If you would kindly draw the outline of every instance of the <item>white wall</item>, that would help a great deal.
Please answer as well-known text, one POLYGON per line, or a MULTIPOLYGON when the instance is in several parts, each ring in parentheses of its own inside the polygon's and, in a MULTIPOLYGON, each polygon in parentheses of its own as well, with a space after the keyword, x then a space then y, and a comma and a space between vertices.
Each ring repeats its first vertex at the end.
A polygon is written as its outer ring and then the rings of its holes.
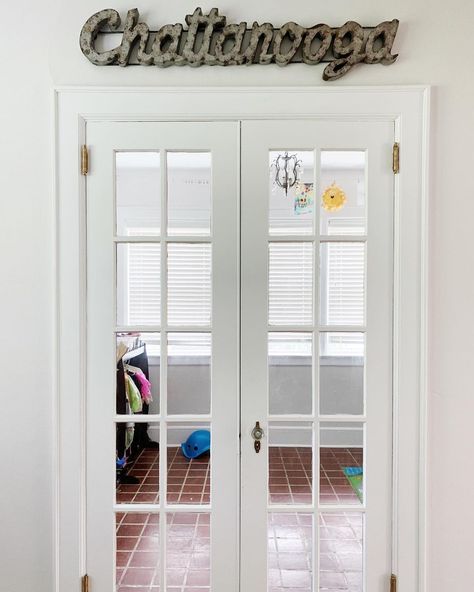
MULTIPOLYGON (((2 272, 1 308, 3 312, 0 355, 3 365, 0 571, 1 592, 52 592, 52 467, 51 463, 53 408, 54 224, 51 164, 50 85, 307 85, 322 84, 320 67, 306 66, 196 69, 95 68, 84 59, 78 48, 79 29, 90 14, 107 5, 99 1, 66 2, 18 0, 2 13, 5 22, 0 39, 2 62, 0 149, 2 272), (12 410, 21 409, 21 420, 10 420, 12 410)), ((469 0, 400 0, 391 4, 362 0, 351 4, 341 0, 324 3, 302 0, 287 3, 220 0, 217 4, 231 19, 271 20, 276 24, 292 19, 308 25, 320 22, 339 24, 350 18, 369 24, 396 17, 401 21, 397 47, 401 56, 394 66, 360 66, 334 85, 359 85, 429 83, 434 87, 432 107, 431 214, 429 506, 429 592, 464 592, 471 588, 474 577, 472 526, 474 522, 472 452, 473 379, 471 369, 474 358, 474 251, 472 247, 472 222, 474 215, 474 194, 472 133, 474 129, 474 88, 471 59, 471 29, 474 18, 474 4, 469 0)), ((140 4, 143 16, 151 23, 180 22, 198 3, 180 0, 165 4, 144 0, 140 4)), ((116 0, 110 4, 122 10, 133 6, 127 0, 116 0)))
MULTIPOLYGON (((349 358, 349 362, 339 357, 321 360, 320 370, 320 405, 321 413, 328 415, 345 413, 357 415, 363 413, 364 406, 363 395, 363 380, 364 368, 361 358, 349 358)), ((185 361, 168 360, 167 378, 168 390, 168 412, 172 414, 206 414, 210 412, 211 386, 209 358, 190 358, 185 361)), ((269 401, 271 414, 298 414, 311 413, 312 374, 311 363, 292 360, 284 357, 278 361, 274 360, 269 369, 269 401)), ((320 436, 322 445, 353 446, 361 445, 362 441, 361 425, 357 425, 353 430, 339 429, 344 426, 334 424, 327 424, 322 427, 320 436)), ((312 429, 301 431, 290 429, 279 430, 274 427, 270 440, 273 444, 283 446, 287 445, 310 446, 312 441, 312 429)), ((160 413, 160 397, 159 393, 160 375, 159 359, 155 356, 150 356, 149 376, 152 386, 153 400, 150 405, 149 414, 160 413)), ((180 441, 168 438, 168 444, 176 445, 180 441)), ((183 432, 188 435, 194 428, 187 427, 183 432)), ((213 394, 218 397, 220 393, 213 394)))
POLYGON ((13 34, 0 35, 0 54, 2 58, 0 104, 0 240, 1 276, 0 305, 2 311, 0 353, 3 382, 0 398, 2 437, 0 492, 0 591, 5 592, 38 590, 44 592, 52 590, 52 452, 53 382, 53 304, 54 228, 51 168, 52 140, 50 129, 50 79, 46 41, 34 35, 37 27, 47 27, 40 4, 20 2, 13 7, 20 37, 13 34), (20 419, 11 419, 14 411, 20 412, 20 419), (12 47, 17 47, 13 58, 12 47))

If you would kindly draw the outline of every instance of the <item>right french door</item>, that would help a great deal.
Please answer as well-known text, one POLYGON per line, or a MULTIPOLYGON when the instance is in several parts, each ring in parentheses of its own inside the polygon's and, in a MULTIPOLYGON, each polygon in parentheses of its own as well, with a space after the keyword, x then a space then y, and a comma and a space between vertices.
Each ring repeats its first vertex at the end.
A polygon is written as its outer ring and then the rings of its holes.
POLYGON ((241 592, 308 592, 320 590, 344 592, 386 592, 390 582, 392 537, 392 407, 393 175, 389 165, 394 135, 393 123, 383 122, 297 121, 246 121, 242 123, 241 150, 241 592))

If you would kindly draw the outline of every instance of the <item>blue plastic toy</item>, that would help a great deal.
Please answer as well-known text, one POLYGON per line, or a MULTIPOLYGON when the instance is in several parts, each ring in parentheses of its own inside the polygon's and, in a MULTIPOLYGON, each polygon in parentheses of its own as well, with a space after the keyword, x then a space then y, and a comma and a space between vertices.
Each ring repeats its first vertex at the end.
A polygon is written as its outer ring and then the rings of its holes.
POLYGON ((351 476, 358 476, 363 474, 363 470, 362 467, 345 467, 343 470, 346 476, 350 477, 351 476))
POLYGON ((116 461, 116 465, 117 469, 120 469, 124 467, 126 463, 126 456, 124 455, 121 459, 117 458, 116 461))
POLYGON ((201 455, 210 450, 210 432, 207 430, 197 430, 190 434, 190 435, 185 442, 181 444, 181 449, 184 456, 189 459, 194 459, 201 455))

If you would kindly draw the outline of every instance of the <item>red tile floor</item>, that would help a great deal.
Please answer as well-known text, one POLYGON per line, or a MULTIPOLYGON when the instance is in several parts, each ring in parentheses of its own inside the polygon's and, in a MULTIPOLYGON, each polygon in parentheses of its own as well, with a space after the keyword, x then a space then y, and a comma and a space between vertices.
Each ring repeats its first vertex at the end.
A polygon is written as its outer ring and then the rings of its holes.
MULTIPOLYGON (((304 513, 270 513, 268 526, 269 592, 311 592, 312 515, 304 513)), ((320 591, 331 592, 362 592, 362 514, 355 512, 327 512, 320 515, 320 591)), ((175 513, 168 516, 167 535, 167 592, 205 592, 209 590, 210 545, 209 530, 209 516, 204 513, 175 513)), ((142 513, 117 514, 117 592, 150 592, 159 590, 159 527, 157 515, 142 513)), ((298 447, 284 448, 272 447, 269 456, 269 481, 270 501, 274 503, 311 503, 311 449, 298 447)), ((204 504, 209 501, 210 480, 209 455, 190 462, 183 458, 178 448, 169 448, 168 453, 168 502, 204 504)), ((320 455, 320 494, 322 503, 360 504, 358 498, 342 471, 342 467, 362 465, 362 450, 357 448, 322 448, 320 455)), ((137 485, 118 485, 116 501, 130 503, 152 503, 158 501, 158 450, 143 450, 128 473, 141 479, 137 485)))
MULTIPOLYGON (((312 475, 312 452, 310 448, 296 447, 271 447, 269 454, 269 491, 270 501, 274 503, 312 503, 312 489, 311 485, 312 475)), ((342 471, 343 467, 360 467, 362 463, 362 449, 356 448, 322 448, 320 452, 320 495, 321 503, 333 504, 337 503, 352 504, 359 504, 359 499, 342 471)))
MULTIPOLYGON (((168 503, 191 504, 208 504, 210 499, 210 470, 209 453, 191 461, 184 458, 178 447, 169 447, 168 452, 168 474, 167 497, 168 503)), ((144 449, 130 468, 128 474, 140 479, 140 483, 136 485, 120 484, 117 488, 116 497, 117 503, 159 503, 159 454, 157 449, 144 449)))

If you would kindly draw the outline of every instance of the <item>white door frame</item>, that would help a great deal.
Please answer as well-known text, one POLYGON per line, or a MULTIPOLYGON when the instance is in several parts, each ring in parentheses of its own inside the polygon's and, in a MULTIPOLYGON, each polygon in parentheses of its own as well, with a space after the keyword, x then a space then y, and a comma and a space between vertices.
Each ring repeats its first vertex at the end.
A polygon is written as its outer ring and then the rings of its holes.
MULTIPOLYGON (((394 176, 395 211, 394 248, 394 462, 393 571, 398 574, 400 589, 425 592, 426 513, 427 324, 428 176, 429 88, 425 86, 393 87, 338 87, 222 88, 59 88, 54 90, 55 187, 57 231, 56 236, 57 305, 55 474, 54 479, 56 527, 55 552, 56 592, 80 591, 80 578, 85 572, 85 353, 86 349, 85 314, 86 291, 85 278, 85 178, 81 177, 79 165, 80 145, 85 143, 87 121, 158 121, 276 119, 314 119, 356 121, 385 120, 393 122, 396 141, 400 142, 400 174, 394 176)), ((94 167, 94 156, 92 152, 89 166, 94 167)))

